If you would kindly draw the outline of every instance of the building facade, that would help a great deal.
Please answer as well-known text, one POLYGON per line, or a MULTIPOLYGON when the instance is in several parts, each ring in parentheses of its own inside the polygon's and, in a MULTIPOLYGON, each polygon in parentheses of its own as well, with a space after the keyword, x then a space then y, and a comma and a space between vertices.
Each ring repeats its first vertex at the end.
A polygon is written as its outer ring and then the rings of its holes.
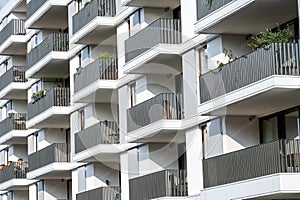
POLYGON ((300 91, 299 0, 107 0, 10 0, 1 7, 0 20, 0 200, 153 200, 188 199, 192 200, 269 199, 300 199, 300 91))

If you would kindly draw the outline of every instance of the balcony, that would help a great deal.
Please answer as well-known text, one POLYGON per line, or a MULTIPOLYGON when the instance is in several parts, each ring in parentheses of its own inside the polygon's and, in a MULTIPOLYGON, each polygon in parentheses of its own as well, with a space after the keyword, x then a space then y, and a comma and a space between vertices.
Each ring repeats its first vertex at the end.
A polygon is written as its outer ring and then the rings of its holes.
POLYGON ((75 92, 74 97, 74 102, 88 103, 89 102, 110 102, 112 97, 113 90, 117 88, 118 70, 118 62, 116 58, 99 58, 82 69, 80 68, 78 73, 74 74, 74 78, 75 84, 74 88, 75 92))
POLYGON ((120 199, 120 187, 114 186, 110 186, 112 187, 102 187, 91 190, 77 194, 76 197, 77 200, 96 200, 100 199, 103 200, 107 200, 120 199))
POLYGON ((183 100, 181 94, 166 93, 162 93, 154 97, 132 107, 127 110, 127 138, 131 143, 131 141, 146 142, 167 142, 173 139, 177 132, 181 124, 180 121, 183 117, 183 100))
POLYGON ((180 5, 180 4, 179 0, 166 0, 162 1, 158 0, 154 0, 150 1, 146 0, 121 0, 121 4, 124 6, 142 7, 160 8, 175 8, 180 5))
POLYGON ((83 44, 98 44, 108 38, 116 34, 116 28, 117 24, 121 22, 121 19, 125 16, 129 15, 129 12, 125 12, 120 14, 120 16, 116 16, 116 0, 92 0, 77 13, 72 17, 73 23, 73 39, 76 39, 72 42, 83 44))
POLYGON ((201 98, 200 112, 204 114, 223 115, 223 114, 234 115, 262 115, 280 108, 284 105, 288 107, 292 107, 299 104, 298 100, 300 96, 298 92, 299 86, 300 65, 298 44, 290 43, 274 43, 250 53, 223 66, 200 76, 200 100, 201 98))
POLYGON ((0 32, 0 54, 3 55, 26 55, 26 44, 27 40, 26 36, 25 21, 20 19, 12 19, 0 32))
POLYGON ((26 174, 28 170, 28 163, 24 162, 22 164, 16 163, 18 162, 14 162, 9 166, 7 165, 3 167, 3 168, 0 172, 0 188, 2 191, 5 190, 20 190, 28 188, 28 185, 33 183, 33 181, 30 181, 26 179, 26 174))
POLYGON ((68 56, 67 52, 69 49, 69 41, 68 34, 64 33, 52 33, 47 37, 37 46, 30 51, 27 55, 27 65, 26 78, 39 78, 41 77, 46 78, 60 78, 65 77, 69 74, 68 63, 68 56))
POLYGON ((209 33, 232 34, 242 34, 246 35, 259 33, 267 28, 277 27, 277 23, 281 24, 297 17, 297 0, 291 0, 287 5, 285 1, 277 0, 272 1, 258 0, 215 0, 211 1, 211 4, 203 0, 197 0, 198 21, 195 25, 195 32, 200 33, 209 33))
POLYGON ((101 159, 101 162, 113 162, 117 163, 120 162, 120 153, 128 149, 128 148, 132 148, 136 144, 119 144, 120 138, 119 132, 119 128, 117 122, 111 121, 102 121, 79 132, 75 134, 75 154, 72 159, 78 162, 99 162, 101 159))
POLYGON ((81 165, 77 163, 70 163, 70 145, 65 143, 54 143, 36 152, 29 155, 28 158, 29 166, 27 176, 28 179, 38 178, 49 179, 55 178, 58 179, 67 179, 71 178, 71 170, 81 165))
POLYGON ((267 143, 251 147, 241 150, 226 154, 211 158, 206 159, 203 161, 204 183, 205 188, 236 182, 279 173, 300 173, 299 140, 278 140, 276 141, 267 143))
POLYGON ((26 129, 26 114, 24 113, 14 113, 2 121, 0 123, 0 143, 3 144, 26 144, 27 142, 27 137, 30 133, 30 131, 26 129))
POLYGON ((187 175, 185 170, 166 170, 158 172, 129 180, 129 184, 130 200, 152 199, 156 198, 165 197, 179 197, 188 196, 188 190, 187 175))
POLYGON ((26 124, 27 128, 31 127, 38 128, 69 128, 69 115, 71 111, 70 102, 70 88, 53 88, 48 90, 44 96, 40 99, 29 104, 27 108, 28 120, 26 124))
POLYGON ((126 63, 124 67, 125 73, 157 73, 157 71, 166 74, 174 73, 174 68, 176 72, 177 71, 181 71, 181 57, 175 53, 178 51, 174 44, 179 44, 182 42, 181 27, 181 21, 177 19, 158 19, 125 41, 125 57, 126 63), (160 50, 164 48, 165 52, 157 54, 156 52, 160 50), (145 64, 151 63, 151 67, 145 64))
POLYGON ((26 28, 50 29, 65 29, 68 25, 68 5, 70 1, 71 0, 32 0, 26 5, 27 10, 26 15, 27 20, 26 21, 26 28))

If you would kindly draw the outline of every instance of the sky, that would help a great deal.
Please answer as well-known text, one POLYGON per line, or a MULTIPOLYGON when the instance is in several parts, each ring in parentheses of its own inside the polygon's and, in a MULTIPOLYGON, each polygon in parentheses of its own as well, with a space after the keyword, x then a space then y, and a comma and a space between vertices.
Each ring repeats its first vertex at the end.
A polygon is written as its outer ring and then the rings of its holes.
POLYGON ((10 1, 8 0, 0 0, 0 9, 8 2, 10 1))

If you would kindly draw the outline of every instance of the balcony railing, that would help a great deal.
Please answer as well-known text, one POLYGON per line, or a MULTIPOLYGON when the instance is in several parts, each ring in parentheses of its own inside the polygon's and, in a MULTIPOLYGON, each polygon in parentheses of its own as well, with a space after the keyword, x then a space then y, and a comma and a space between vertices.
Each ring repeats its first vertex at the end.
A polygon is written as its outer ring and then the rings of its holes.
POLYGON ((230 153, 206 159, 203 161, 204 181, 204 186, 205 188, 249 179, 278 173, 293 172, 300 172, 300 149, 299 140, 277 140, 277 141, 266 143, 230 153))
POLYGON ((0 170, 0 183, 3 183, 9 180, 14 179, 26 179, 26 174, 28 170, 28 163, 24 162, 21 164, 22 163, 13 162, 9 167, 8 165, 4 166, 2 170, 0 170))
POLYGON ((0 44, 4 43, 10 36, 15 35, 25 35, 26 33, 25 24, 25 20, 16 19, 12 19, 0 32, 0 44))
POLYGON ((49 0, 31 0, 26 6, 26 17, 27 19, 33 15, 44 3, 48 1, 49 0))
POLYGON ((52 33, 46 38, 38 45, 30 51, 27 55, 27 64, 28 68, 29 68, 35 64, 43 58, 49 53, 53 51, 68 51, 69 47, 69 41, 68 34, 66 33, 52 33))
POLYGON ((151 199, 162 197, 173 197, 188 196, 188 187, 186 170, 166 170, 158 172, 129 180, 129 184, 130 200, 134 200, 151 199))
POLYGON ((200 97, 202 103, 238 89, 263 79, 273 75, 300 75, 299 64, 299 51, 298 44, 292 43, 275 43, 267 46, 242 57, 225 65, 222 67, 209 72, 200 76, 200 97))
POLYGON ((82 69, 80 69, 79 73, 78 73, 74 75, 75 85, 75 92, 77 92, 86 87, 92 83, 98 80, 114 80, 118 79, 118 68, 117 59, 113 58, 99 58, 82 69))
POLYGON ((28 157, 29 167, 29 172, 45 166, 56 162, 70 162, 70 145, 65 143, 54 143, 49 146, 29 155, 28 157))
POLYGON ((197 14, 198 20, 199 20, 204 17, 220 8, 225 5, 234 0, 211 0, 210 2, 206 0, 197 0, 197 14))
POLYGON ((178 44, 182 42, 181 27, 181 21, 177 19, 158 19, 125 41, 125 58, 127 62, 140 55, 152 48, 158 44, 178 44))
POLYGON ((116 14, 116 5, 115 0, 93 0, 90 2, 76 14, 73 17, 73 34, 74 34, 83 27, 91 21, 98 16, 103 17, 114 17, 116 14))
POLYGON ((27 81, 27 79, 25 77, 25 73, 26 67, 22 66, 13 66, 1 76, 0 77, 0 90, 4 89, 4 88, 10 84, 10 83, 15 82, 23 83, 27 81))
POLYGON ((99 144, 115 144, 119 143, 119 130, 118 125, 116 122, 112 121, 102 121, 92 126, 87 128, 80 132, 75 135, 75 152, 77 153, 85 150, 95 146, 99 144))
POLYGON ((81 193, 77 194, 76 197, 77 200, 99 200, 97 199, 105 200, 121 200, 120 195, 120 187, 115 186, 112 186, 108 187, 104 187, 98 188, 81 193))
POLYGON ((28 113, 28 119, 30 119, 34 117, 52 107, 55 106, 63 107, 71 105, 70 104, 70 89, 68 88, 53 88, 46 92, 46 93, 42 98, 35 102, 28 104, 28 110, 27 115, 28 113))
POLYGON ((15 130, 26 130, 26 114, 24 113, 12 113, 14 114, 9 114, 9 116, 7 118, 0 122, 0 137, 4 135, 10 131, 15 130))
POLYGON ((127 110, 127 131, 129 132, 150 124, 154 122, 158 121, 162 119, 177 120, 183 119, 183 99, 181 94, 166 93, 162 93, 146 101, 132 107, 127 110))

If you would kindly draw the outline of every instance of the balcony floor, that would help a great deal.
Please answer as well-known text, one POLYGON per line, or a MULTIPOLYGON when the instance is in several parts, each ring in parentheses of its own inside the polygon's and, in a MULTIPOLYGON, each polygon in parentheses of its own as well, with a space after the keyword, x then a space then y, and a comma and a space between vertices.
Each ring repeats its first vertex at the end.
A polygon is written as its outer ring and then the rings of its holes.
POLYGON ((6 39, 4 43, 0 45, 0 54, 3 55, 26 55, 26 47, 27 49, 26 41, 29 39, 24 35, 11 35, 7 40, 6 39))
POLYGON ((150 7, 165 8, 169 7, 170 8, 175 8, 180 5, 180 4, 179 0, 163 0, 165 1, 157 0, 150 0, 152 1, 146 0, 124 0, 122 4, 122 5, 126 6, 143 7, 150 7))
POLYGON ((248 86, 211 100, 203 103, 199 107, 199 113, 206 115, 220 116, 231 115, 258 116, 262 116, 270 114, 284 109, 289 108, 296 106, 300 104, 300 76, 273 76, 263 80, 259 82, 254 83, 248 86))
POLYGON ((85 164, 83 163, 78 163, 60 162, 55 162, 53 163, 40 168, 27 173, 27 179, 70 179, 71 177, 71 173, 72 169, 75 169, 85 164))
POLYGON ((69 116, 72 110, 72 106, 66 107, 53 106, 45 111, 34 117, 30 119, 26 122, 26 127, 29 128, 41 129, 42 128, 68 128, 70 127, 70 123, 69 116))
POLYGON ((0 137, 0 144, 27 144, 27 137, 31 134, 35 132, 37 130, 13 130, 7 133, 6 133, 0 137))
POLYGON ((251 199, 255 200, 262 199, 300 199, 300 173, 280 173, 247 180, 229 184, 208 188, 201 191, 201 195, 199 196, 199 200, 210 199, 251 199))
POLYGON ((65 29, 68 25, 68 9, 67 5, 55 6, 51 4, 51 1, 47 1, 29 18, 26 20, 25 25, 26 28, 30 28, 49 29, 65 29))
POLYGON ((2 183, 0 183, 0 189, 1 191, 6 190, 28 190, 28 186, 34 183, 35 182, 36 182, 35 180, 19 179, 13 179, 6 181, 2 183))
POLYGON ((295 0, 284 1, 280 0, 237 0, 230 3, 217 11, 206 16, 198 21, 195 25, 195 32, 206 33, 216 33, 220 34, 224 33, 229 34, 255 34, 260 32, 268 28, 272 28, 277 26, 277 23, 281 24, 290 20, 297 17, 297 1, 295 0))

